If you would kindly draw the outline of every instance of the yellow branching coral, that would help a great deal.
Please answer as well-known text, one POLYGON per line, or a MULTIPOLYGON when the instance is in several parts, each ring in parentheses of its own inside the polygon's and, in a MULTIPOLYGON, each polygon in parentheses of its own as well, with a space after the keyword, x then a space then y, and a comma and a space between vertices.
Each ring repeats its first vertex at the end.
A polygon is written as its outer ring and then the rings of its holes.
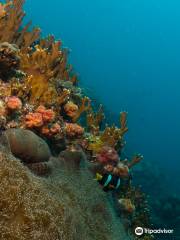
POLYGON ((99 108, 98 112, 94 113, 96 112, 93 112, 92 107, 90 110, 88 114, 87 115, 87 125, 91 133, 95 134, 96 136, 99 133, 100 125, 105 117, 104 112, 103 114, 102 104, 99 108))
POLYGON ((77 77, 71 73, 72 71, 72 66, 67 64, 67 51, 60 49, 61 42, 55 42, 54 36, 49 36, 45 39, 41 39, 39 45, 33 46, 33 45, 40 37, 40 29, 36 27, 33 31, 28 31, 31 24, 30 22, 22 28, 22 22, 25 14, 22 8, 25 0, 7 0, 5 4, 0 4, 0 42, 7 42, 15 44, 20 48, 20 54, 19 54, 21 58, 20 65, 21 70, 27 74, 27 78, 25 82, 26 88, 30 87, 31 94, 30 95, 30 103, 41 103, 48 102, 53 104, 57 98, 59 102, 63 102, 62 97, 58 98, 58 95, 54 85, 50 81, 51 78, 57 78, 62 80, 66 80, 71 81, 74 85, 77 81, 77 77))
POLYGON ((67 80, 70 78, 69 72, 65 74, 66 64, 66 57, 63 51, 60 50, 60 42, 52 42, 54 38, 48 38, 40 43, 40 45, 35 45, 35 50, 30 53, 20 53, 21 60, 20 65, 22 70, 27 73, 29 77, 27 82, 30 82, 31 88, 31 94, 30 101, 33 102, 39 101, 40 103, 47 102, 54 103, 55 99, 57 99, 57 102, 63 102, 62 97, 66 97, 68 94, 67 92, 63 92, 63 95, 58 97, 57 92, 55 88, 55 84, 51 83, 50 79, 56 78, 60 75, 62 77, 67 80), (42 48, 43 45, 49 48, 42 48))
POLYGON ((79 109, 76 114, 72 119, 73 122, 76 122, 80 117, 82 113, 88 111, 91 107, 91 102, 89 98, 88 97, 84 97, 83 99, 82 97, 82 102, 80 107, 79 108, 79 109))
MULTIPOLYGON (((120 115, 120 122, 121 126, 122 127, 118 128, 114 125, 110 127, 108 126, 107 125, 104 131, 99 133, 97 137, 97 135, 93 133, 88 139, 89 144, 88 146, 88 150, 90 150, 94 152, 95 153, 99 152, 103 146, 107 145, 111 147, 117 147, 118 143, 121 143, 123 136, 127 131, 128 130, 127 125, 127 114, 126 112, 122 112, 120 115)), ((93 124, 93 119, 90 119, 89 123, 93 124)))
POLYGON ((33 42, 39 38, 40 30, 41 29, 35 28, 32 32, 28 31, 29 27, 31 24, 30 22, 21 29, 23 19, 25 15, 24 11, 23 11, 22 7, 24 3, 24 0, 15 0, 11 1, 7 0, 5 5, 4 7, 1 3, 1 8, 4 13, 4 17, 0 17, 0 41, 3 42, 7 42, 16 44, 22 49, 27 51, 29 47, 33 42))
MULTIPOLYGON (((123 136, 127 131, 128 130, 127 125, 127 113, 125 112, 121 112, 120 117, 120 121, 121 127, 119 128, 114 125, 110 127, 108 126, 106 126, 105 130, 101 132, 97 133, 92 132, 92 135, 89 136, 87 140, 88 140, 88 150, 90 150, 94 152, 94 153, 98 153, 101 149, 104 146, 117 147, 119 143, 121 143, 123 136)), ((94 120, 92 116, 89 116, 88 123, 89 124, 94 124, 94 120)), ((101 113, 102 115, 101 111, 99 112, 100 116, 98 118, 97 116, 97 121, 96 123, 102 120, 101 113)))
POLYGON ((39 48, 44 49, 46 49, 46 51, 51 53, 52 57, 55 56, 56 56, 56 60, 54 57, 54 61, 55 60, 53 64, 51 64, 51 67, 54 67, 53 76, 62 80, 67 80, 71 82, 75 85, 78 81, 77 76, 74 74, 72 74, 72 65, 68 65, 67 60, 68 51, 65 49, 61 49, 61 41, 55 42, 54 36, 50 35, 48 37, 40 40, 39 44, 39 48), (55 53, 58 55, 53 55, 53 53, 55 53))
POLYGON ((121 138, 121 134, 120 129, 119 129, 115 126, 107 127, 109 126, 107 126, 102 134, 100 138, 102 139, 100 140, 110 146, 114 147, 116 144, 121 138))
POLYGON ((41 48, 39 45, 37 45, 35 51, 30 54, 22 53, 20 53, 21 59, 20 66, 21 64, 21 69, 28 74, 28 77, 26 82, 30 84, 31 86, 31 93, 30 102, 35 102, 37 101, 42 103, 48 100, 49 102, 53 102, 57 96, 58 96, 54 85, 52 84, 51 84, 50 80, 54 75, 56 71, 56 66, 54 66, 56 59, 60 57, 61 53, 59 50, 59 44, 60 43, 56 42, 52 44, 52 47, 51 52, 46 49, 41 48))
POLYGON ((115 147, 118 142, 121 141, 122 138, 124 134, 128 131, 127 124, 127 112, 121 112, 120 115, 120 122, 121 126, 122 127, 118 128, 115 126, 109 127, 107 126, 101 136, 101 141, 106 143, 106 144, 110 146, 115 147))
POLYGON ((49 79, 54 76, 56 71, 57 71, 55 64, 58 58, 60 58, 62 55, 61 51, 59 51, 60 42, 55 42, 52 44, 52 48, 50 52, 47 48, 43 48, 39 45, 36 45, 35 47, 35 51, 29 54, 24 54, 22 53, 20 54, 21 58, 21 69, 30 75, 35 75, 38 73, 44 75, 49 79))
POLYGON ((41 104, 39 103, 43 104, 46 98, 50 104, 51 103, 53 102, 54 95, 51 93, 55 93, 56 94, 54 87, 51 88, 48 81, 44 78, 44 76, 40 74, 36 74, 34 77, 34 75, 30 75, 30 76, 26 78, 25 83, 25 85, 30 86, 30 100, 29 98, 30 103, 32 103, 37 104, 35 103, 41 104), (46 96, 49 96, 49 99, 47 99, 48 97, 46 96))

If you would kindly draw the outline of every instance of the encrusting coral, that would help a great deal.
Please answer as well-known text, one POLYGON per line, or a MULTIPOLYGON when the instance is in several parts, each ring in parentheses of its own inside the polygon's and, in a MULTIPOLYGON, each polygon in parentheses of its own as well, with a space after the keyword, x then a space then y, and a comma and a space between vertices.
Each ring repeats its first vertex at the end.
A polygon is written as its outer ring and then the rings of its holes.
POLYGON ((121 159, 121 151, 125 144, 123 138, 128 129, 127 124, 127 112, 120 112, 120 127, 103 125, 105 116, 101 105, 96 113, 91 105, 91 99, 84 95, 77 85, 78 81, 77 77, 68 63, 68 51, 63 48, 60 41, 56 41, 52 35, 41 40, 39 28, 30 29, 30 22, 23 27, 22 23, 25 15, 22 8, 24 0, 8 0, 0 5, 0 128, 1 132, 0 139, 0 169, 1 187, 0 208, 1 212, 0 221, 0 238, 4 240, 29 239, 38 240, 42 239, 71 240, 112 239, 117 240, 126 239, 123 229, 118 227, 122 224, 116 217, 104 194, 93 179, 91 168, 98 169, 102 174, 111 175, 116 179, 129 182, 126 193, 118 195, 119 203, 124 212, 137 215, 137 202, 132 199, 135 193, 129 190, 131 185, 130 176, 130 169, 142 159, 142 155, 136 155, 131 160, 121 159), (86 116, 86 125, 82 122, 86 116), (14 209, 11 213, 8 205, 14 209))

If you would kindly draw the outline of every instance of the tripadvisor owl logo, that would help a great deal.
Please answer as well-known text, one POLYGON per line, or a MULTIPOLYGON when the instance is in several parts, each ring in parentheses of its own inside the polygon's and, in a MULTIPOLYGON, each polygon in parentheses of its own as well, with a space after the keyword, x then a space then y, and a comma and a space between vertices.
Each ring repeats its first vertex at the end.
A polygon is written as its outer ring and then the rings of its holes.
POLYGON ((160 229, 153 229, 138 227, 136 227, 135 230, 135 234, 138 236, 140 236, 144 234, 152 234, 150 235, 155 234, 173 234, 174 230, 172 229, 158 228, 160 229))
POLYGON ((141 236, 143 233, 144 232, 142 227, 136 227, 135 232, 135 233, 137 236, 141 236))

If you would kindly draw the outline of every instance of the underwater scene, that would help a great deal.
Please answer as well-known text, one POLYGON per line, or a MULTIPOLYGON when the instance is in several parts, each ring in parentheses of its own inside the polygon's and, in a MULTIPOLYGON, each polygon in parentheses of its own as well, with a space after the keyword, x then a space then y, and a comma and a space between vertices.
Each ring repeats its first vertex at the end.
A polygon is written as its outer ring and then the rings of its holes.
POLYGON ((56 0, 52 1, 32 0, 0 0, 0 240, 165 240, 180 240, 180 159, 179 154, 180 140, 180 57, 180 3, 176 0, 169 1, 155 0, 93 0, 89 1, 77 0, 56 0))

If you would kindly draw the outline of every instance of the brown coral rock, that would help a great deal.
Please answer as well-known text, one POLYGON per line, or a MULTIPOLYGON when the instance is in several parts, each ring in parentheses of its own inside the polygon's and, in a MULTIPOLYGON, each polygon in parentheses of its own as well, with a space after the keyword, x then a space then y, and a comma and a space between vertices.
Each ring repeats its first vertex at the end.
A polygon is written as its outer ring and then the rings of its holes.
POLYGON ((45 162, 48 161, 51 154, 50 150, 48 146, 45 141, 36 135, 36 134, 29 130, 19 129, 9 129, 3 133, 3 137, 7 138, 12 154, 17 157, 20 158, 23 162, 28 164, 31 163, 45 162))

